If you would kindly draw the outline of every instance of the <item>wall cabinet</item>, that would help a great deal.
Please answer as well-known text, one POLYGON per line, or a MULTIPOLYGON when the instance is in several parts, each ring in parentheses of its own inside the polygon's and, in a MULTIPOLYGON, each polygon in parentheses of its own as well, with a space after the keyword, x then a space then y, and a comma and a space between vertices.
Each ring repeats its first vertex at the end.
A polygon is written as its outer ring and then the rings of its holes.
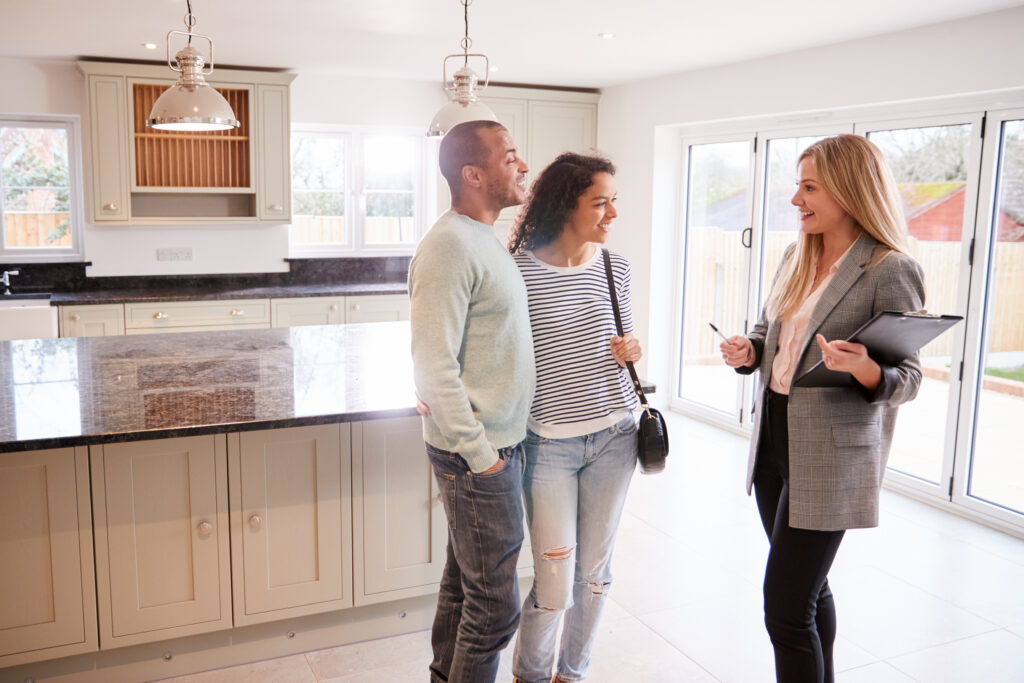
POLYGON ((344 608, 352 606, 352 544, 350 428, 347 423, 229 434, 229 473, 231 496, 231 538, 235 625, 243 625, 344 608))
MULTIPOLYGON (((480 99, 494 111, 498 119, 510 132, 518 147, 520 155, 529 166, 528 183, 532 181, 541 170, 563 152, 568 151, 583 153, 591 152, 596 145, 598 93, 496 86, 486 88, 480 99)), ((519 206, 504 208, 498 220, 506 225, 513 220, 519 210, 519 206)))
POLYGON ((100 647, 106 649, 228 628, 232 625, 225 437, 212 435, 91 446, 100 647))
POLYGON ((287 223, 290 219, 289 85, 294 74, 217 68, 208 82, 226 97, 242 126, 234 130, 207 132, 157 131, 144 125, 153 102, 176 78, 168 67, 108 62, 78 61, 79 69, 85 74, 89 111, 91 215, 93 222, 139 224, 226 221, 287 223))
POLYGON ((97 650, 96 607, 94 584, 92 526, 89 503, 88 459, 85 447, 6 454, 0 460, 0 667, 97 650))
POLYGON ((60 336, 65 337, 79 337, 125 335, 124 305, 120 304, 113 305, 83 305, 59 306, 60 336))

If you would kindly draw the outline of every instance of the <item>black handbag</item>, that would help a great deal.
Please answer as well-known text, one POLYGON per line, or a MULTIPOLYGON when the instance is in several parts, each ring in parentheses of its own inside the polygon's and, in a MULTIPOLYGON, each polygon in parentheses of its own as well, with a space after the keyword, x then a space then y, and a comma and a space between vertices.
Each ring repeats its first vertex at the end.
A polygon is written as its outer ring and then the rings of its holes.
MULTIPOLYGON (((643 408, 639 421, 637 453, 641 472, 645 474, 654 474, 664 470, 669 448, 669 442, 667 428, 664 418, 660 412, 649 405, 632 362, 627 362, 626 366, 629 372, 633 386, 643 408)), ((616 293, 609 253, 607 249, 602 249, 605 269, 616 325, 617 333, 621 337, 624 333, 616 293)))

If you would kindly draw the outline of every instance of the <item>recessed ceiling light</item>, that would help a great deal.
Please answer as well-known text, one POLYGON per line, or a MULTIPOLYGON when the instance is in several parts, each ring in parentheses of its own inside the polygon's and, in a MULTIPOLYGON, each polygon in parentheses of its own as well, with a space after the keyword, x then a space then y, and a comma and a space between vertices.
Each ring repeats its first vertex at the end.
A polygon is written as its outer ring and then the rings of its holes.
POLYGON ((147 43, 142 43, 142 46, 146 48, 148 50, 154 50, 157 48, 157 44, 149 42, 145 42, 147 43))
POLYGON ((611 39, 615 37, 615 33, 606 32, 601 33, 597 34, 599 38, 606 39, 611 39))

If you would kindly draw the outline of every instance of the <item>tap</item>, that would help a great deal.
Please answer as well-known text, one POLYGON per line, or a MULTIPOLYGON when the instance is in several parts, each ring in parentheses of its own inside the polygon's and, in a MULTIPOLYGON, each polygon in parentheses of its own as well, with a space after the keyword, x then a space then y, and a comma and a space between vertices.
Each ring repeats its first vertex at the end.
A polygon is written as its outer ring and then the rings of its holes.
POLYGON ((3 271, 3 275, 0 278, 0 282, 5 288, 4 295, 11 295, 9 277, 13 275, 19 275, 20 271, 18 270, 12 270, 10 271, 3 271))

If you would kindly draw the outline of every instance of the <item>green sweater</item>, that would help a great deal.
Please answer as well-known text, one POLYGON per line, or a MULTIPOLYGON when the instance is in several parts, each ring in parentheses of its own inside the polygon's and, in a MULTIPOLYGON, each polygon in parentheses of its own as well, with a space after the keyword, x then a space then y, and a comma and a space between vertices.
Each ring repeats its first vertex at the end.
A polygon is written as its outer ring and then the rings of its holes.
POLYGON ((535 388, 534 358, 525 284, 512 258, 495 236, 494 228, 450 210, 443 214, 419 244, 410 266, 411 329, 415 384, 419 398, 431 408, 431 415, 424 419, 424 440, 432 446, 460 454, 473 472, 482 472, 497 463, 497 449, 515 445, 525 438, 526 424, 535 388))

